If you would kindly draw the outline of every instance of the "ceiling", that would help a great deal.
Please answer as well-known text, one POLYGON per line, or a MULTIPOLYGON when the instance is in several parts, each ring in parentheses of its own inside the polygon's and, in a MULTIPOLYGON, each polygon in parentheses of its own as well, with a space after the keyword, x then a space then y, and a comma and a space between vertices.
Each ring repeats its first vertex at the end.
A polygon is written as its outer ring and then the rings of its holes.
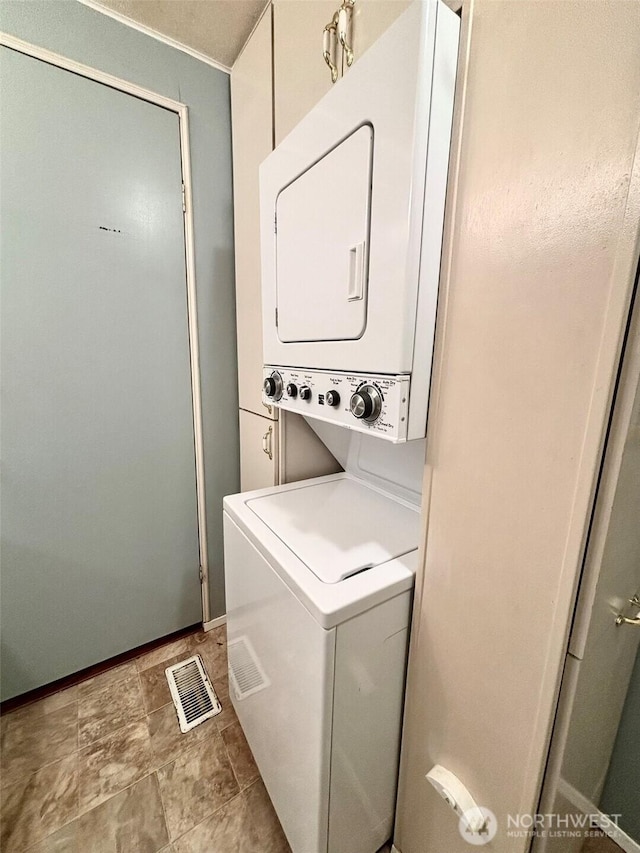
POLYGON ((114 12, 120 20, 127 19, 166 37, 228 68, 232 66, 258 19, 268 0, 92 0, 89 4, 94 8, 114 12))

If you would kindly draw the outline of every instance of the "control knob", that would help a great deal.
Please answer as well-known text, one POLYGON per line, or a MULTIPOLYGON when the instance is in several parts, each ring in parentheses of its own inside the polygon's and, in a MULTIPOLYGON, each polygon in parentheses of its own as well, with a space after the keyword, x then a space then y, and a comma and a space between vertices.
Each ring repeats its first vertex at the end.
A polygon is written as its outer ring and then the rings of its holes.
POLYGON ((304 385, 300 387, 299 392, 300 399, 307 401, 311 399, 311 390, 309 386, 304 385))
POLYGON ((327 405, 331 407, 335 407, 339 405, 340 401, 340 396, 338 392, 333 390, 329 390, 326 395, 326 401, 327 405))
POLYGON ((293 383, 287 383, 286 389, 288 396, 294 400, 297 395, 298 391, 297 386, 293 383))
POLYGON ((364 385, 353 394, 350 401, 350 409, 355 418, 371 423, 375 421, 380 416, 382 405, 382 398, 378 389, 371 385, 364 385))
POLYGON ((282 379, 279 373, 278 374, 275 370, 270 376, 264 379, 263 385, 263 389, 266 397, 276 400, 279 400, 282 395, 282 379))

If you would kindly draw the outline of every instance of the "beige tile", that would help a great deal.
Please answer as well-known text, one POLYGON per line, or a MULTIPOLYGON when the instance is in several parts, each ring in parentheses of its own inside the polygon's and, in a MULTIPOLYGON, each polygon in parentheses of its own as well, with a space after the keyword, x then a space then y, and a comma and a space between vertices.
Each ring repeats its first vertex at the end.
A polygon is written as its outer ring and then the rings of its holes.
POLYGON ((217 732, 208 738, 185 751, 171 763, 164 766, 157 771, 167 823, 171 839, 175 839, 192 828, 238 793, 239 789, 222 738, 217 732))
POLYGON ((215 717, 216 723, 220 732, 224 731, 229 726, 238 722, 238 719, 230 698, 228 696, 224 697, 218 696, 223 710, 215 717))
POLYGON ((78 755, 78 773, 79 807, 81 813, 92 809, 149 773, 152 765, 151 744, 146 720, 141 720, 123 727, 99 741, 80 751, 78 755))
POLYGON ((137 673, 134 670, 134 675, 120 683, 115 683, 80 699, 78 709, 79 735, 79 748, 84 747, 106 736, 128 723, 144 716, 145 712, 140 683, 137 673))
POLYGON ((185 637, 166 644, 143 655, 136 659, 135 663, 139 672, 155 666, 178 656, 184 658, 188 657, 192 654, 190 650, 190 637, 185 637))
POLYGON ((121 682, 136 675, 137 671, 134 661, 126 663, 107 670, 83 682, 78 686, 79 692, 79 699, 101 690, 107 687, 121 682))
POLYGON ((140 678, 146 711, 150 713, 171 702, 172 700, 165 672, 166 668, 183 660, 185 655, 178 655, 145 670, 140 673, 140 678))
POLYGON ((36 719, 68 706, 77 700, 78 692, 78 687, 76 685, 57 692, 49 696, 18 709, 3 715, 0 719, 2 731, 8 726, 12 726, 17 722, 36 719))
POLYGON ((191 636, 191 643, 192 653, 201 656, 210 679, 215 685, 216 681, 227 677, 227 651, 226 626, 221 626, 207 632, 199 632, 191 636))
POLYGON ((228 676, 226 672, 223 676, 219 676, 211 680, 211 682, 219 698, 222 697, 229 697, 229 689, 228 676))
POLYGON ((6 787, 2 790, 0 812, 0 848, 4 851, 22 850, 54 832, 78 815, 77 762, 77 756, 74 754, 46 766, 21 781, 6 787))
POLYGON ((621 853, 621 848, 610 838, 605 833, 594 830, 590 830, 592 834, 586 838, 581 848, 581 853, 621 853))
POLYGON ((152 746, 154 767, 157 768, 175 759, 180 753, 213 734, 217 731, 216 718, 210 718, 185 734, 181 732, 174 705, 171 703, 150 714, 147 719, 152 746))
POLYGON ((212 683, 214 689, 222 707, 221 713, 215 717, 220 731, 238 720, 229 695, 229 686, 226 672, 224 676, 216 678, 212 683))
POLYGON ((76 701, 47 714, 29 716, 8 721, 2 732, 0 751, 0 773, 2 787, 22 781, 26 777, 45 765, 71 754, 77 750, 78 713, 76 701))
POLYGON ((176 853, 291 853, 290 849, 262 782, 260 779, 174 843, 176 853))
POLYGON ((57 692, 45 698, 34 704, 39 707, 44 714, 48 714, 54 711, 67 706, 78 699, 79 689, 78 685, 74 685, 57 692))
POLYGON ((190 647, 194 649, 198 646, 205 642, 207 642, 212 632, 210 631, 204 631, 203 629, 199 629, 189 636, 190 647))
POLYGON ((169 841, 156 776, 152 774, 76 819, 35 847, 30 849, 28 853, 155 853, 164 852, 169 841))
POLYGON ((222 735, 236 778, 241 789, 247 787, 259 777, 259 772, 251 751, 239 722, 235 722, 223 730, 222 735))

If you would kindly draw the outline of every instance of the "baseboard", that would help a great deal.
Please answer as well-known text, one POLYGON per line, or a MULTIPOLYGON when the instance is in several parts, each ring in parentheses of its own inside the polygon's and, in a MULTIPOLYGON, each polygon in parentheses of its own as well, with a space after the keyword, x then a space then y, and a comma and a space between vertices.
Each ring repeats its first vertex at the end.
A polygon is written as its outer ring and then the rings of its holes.
POLYGON ((595 806, 590 800, 564 779, 560 778, 558 785, 558 793, 565 797, 576 809, 584 814, 593 816, 593 824, 612 839, 625 853, 640 853, 640 845, 617 826, 613 825, 610 819, 595 806))
POLYGON ((203 630, 206 632, 211 630, 222 625, 226 624, 226 614, 223 615, 203 623, 203 630))
MULTIPOLYGON (((98 675, 107 670, 128 662, 160 647, 194 633, 200 628, 201 624, 197 623, 134 648, 44 685, 40 686, 20 695, 3 700, 0 704, 0 714, 8 713, 24 706, 40 700, 98 675)), ((215 627, 219 620, 212 620, 208 625, 215 627)), ((226 621, 226 617, 219 617, 226 621)))

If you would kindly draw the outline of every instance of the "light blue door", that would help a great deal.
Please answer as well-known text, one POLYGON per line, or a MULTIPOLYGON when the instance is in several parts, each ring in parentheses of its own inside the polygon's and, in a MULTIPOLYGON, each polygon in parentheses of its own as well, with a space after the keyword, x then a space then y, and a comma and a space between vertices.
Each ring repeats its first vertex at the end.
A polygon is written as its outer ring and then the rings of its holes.
POLYGON ((2 322, 2 555, 1 578, 2 699, 14 696, 200 620, 201 614, 179 131, 177 114, 6 48, 1 48, 0 179, 2 322))

